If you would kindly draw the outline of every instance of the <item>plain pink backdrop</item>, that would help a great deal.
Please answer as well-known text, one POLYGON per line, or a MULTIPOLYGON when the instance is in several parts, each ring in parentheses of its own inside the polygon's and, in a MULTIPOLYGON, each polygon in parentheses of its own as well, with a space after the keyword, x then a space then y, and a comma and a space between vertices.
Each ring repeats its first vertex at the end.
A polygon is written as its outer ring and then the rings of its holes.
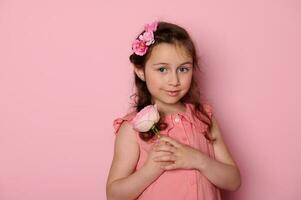
POLYGON ((105 199, 105 184, 113 153, 114 137, 112 124, 114 119, 125 114, 128 110, 131 95, 133 91, 132 70, 128 58, 131 52, 131 42, 142 29, 144 24, 153 20, 164 20, 180 24, 188 30, 195 41, 200 54, 204 59, 204 70, 203 88, 208 100, 212 102, 215 114, 227 144, 239 166, 242 174, 242 185, 238 192, 232 193, 226 192, 222 195, 229 200, 267 200, 300 199, 300 172, 301 166, 300 155, 301 125, 300 121, 301 109, 300 79, 301 25, 301 2, 294 0, 276 0, 180 1, 164 2, 160 0, 147 1, 112 1, 108 2, 96 0, 77 1, 71 0, 49 1, 31 0, 24 1, 10 0, 1 0, 0 8, 0 200, 63 200, 67 199, 80 200, 94 200, 105 199))

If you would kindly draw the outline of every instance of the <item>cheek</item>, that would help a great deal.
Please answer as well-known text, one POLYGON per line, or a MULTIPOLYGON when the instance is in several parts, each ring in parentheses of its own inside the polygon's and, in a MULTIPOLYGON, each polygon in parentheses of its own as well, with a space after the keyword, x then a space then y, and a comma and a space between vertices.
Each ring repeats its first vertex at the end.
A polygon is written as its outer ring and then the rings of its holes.
POLYGON ((150 91, 153 91, 159 88, 162 84, 162 79, 159 77, 153 74, 149 73, 147 77, 147 86, 150 91))
POLYGON ((156 85, 160 85, 160 83, 162 80, 160 77, 153 73, 149 73, 148 75, 149 75, 147 78, 148 84, 152 86, 156 85))
POLYGON ((184 87, 190 87, 192 79, 192 77, 190 76, 186 76, 188 77, 184 77, 182 81, 184 82, 182 82, 184 87))

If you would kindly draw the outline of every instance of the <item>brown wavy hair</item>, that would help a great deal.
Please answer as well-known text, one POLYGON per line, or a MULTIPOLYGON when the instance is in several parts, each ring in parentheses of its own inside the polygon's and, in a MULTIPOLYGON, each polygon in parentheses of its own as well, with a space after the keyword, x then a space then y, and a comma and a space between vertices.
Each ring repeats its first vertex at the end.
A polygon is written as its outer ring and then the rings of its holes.
MULTIPOLYGON (((151 45, 149 47, 146 53, 142 56, 137 55, 133 53, 129 56, 129 60, 136 68, 144 70, 146 62, 150 57, 152 51, 154 47, 162 43, 166 43, 176 45, 180 45, 185 48, 188 54, 192 57, 193 61, 193 73, 191 85, 189 90, 185 96, 180 100, 183 103, 190 103, 194 104, 195 108, 195 112, 194 113, 197 118, 201 120, 208 125, 208 129, 206 130, 205 135, 206 139, 212 142, 216 139, 211 138, 209 134, 212 126, 212 122, 210 118, 204 109, 203 104, 201 101, 201 95, 198 83, 197 75, 201 75, 201 71, 199 65, 199 61, 196 50, 195 46, 189 34, 184 28, 172 23, 160 21, 158 23, 157 29, 154 33, 154 38, 155 42, 151 45), (201 118, 200 113, 205 114, 206 119, 201 118)), ((133 106, 137 112, 138 112, 146 106, 151 104, 151 95, 148 89, 147 90, 146 82, 142 81, 134 71, 134 80, 136 88, 136 92, 130 96, 134 99, 134 104, 133 106)), ((147 141, 153 138, 155 134, 150 131, 141 133, 141 131, 139 135, 142 140, 147 141)), ((158 128, 159 130, 163 130, 168 126, 160 120, 158 123, 159 127, 158 128)), ((135 38, 138 39, 139 35, 145 31, 143 31, 135 38)))

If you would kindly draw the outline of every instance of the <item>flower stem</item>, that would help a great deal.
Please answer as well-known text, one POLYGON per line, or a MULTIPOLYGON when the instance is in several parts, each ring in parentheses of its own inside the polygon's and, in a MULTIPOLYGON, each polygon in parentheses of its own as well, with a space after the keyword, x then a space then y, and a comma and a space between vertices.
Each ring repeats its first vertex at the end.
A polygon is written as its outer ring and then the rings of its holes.
POLYGON ((160 134, 158 129, 157 128, 155 124, 154 124, 151 129, 153 133, 156 133, 154 134, 158 137, 156 138, 160 138, 160 134))

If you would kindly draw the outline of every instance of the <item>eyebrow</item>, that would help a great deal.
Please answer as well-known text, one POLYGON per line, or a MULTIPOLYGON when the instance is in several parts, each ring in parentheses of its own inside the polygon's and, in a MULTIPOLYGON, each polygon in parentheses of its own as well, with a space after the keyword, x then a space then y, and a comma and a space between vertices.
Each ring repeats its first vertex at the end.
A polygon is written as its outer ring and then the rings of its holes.
MULTIPOLYGON (((170 63, 159 62, 161 63, 156 63, 152 65, 163 65, 161 64, 166 65, 167 65, 170 63)), ((179 65, 189 64, 192 64, 192 62, 188 61, 186 62, 185 62, 179 65)))

